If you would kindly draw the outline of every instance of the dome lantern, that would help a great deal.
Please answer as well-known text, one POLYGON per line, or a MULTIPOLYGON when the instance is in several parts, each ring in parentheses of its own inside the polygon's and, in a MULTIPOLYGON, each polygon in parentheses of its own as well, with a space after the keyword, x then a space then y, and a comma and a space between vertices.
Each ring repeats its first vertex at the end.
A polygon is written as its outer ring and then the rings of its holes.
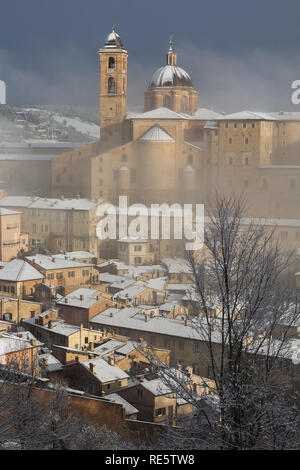
POLYGON ((168 50, 166 58, 167 58, 166 64, 176 66, 177 64, 177 55, 173 48, 173 41, 172 36, 170 36, 169 45, 169 50, 168 50))

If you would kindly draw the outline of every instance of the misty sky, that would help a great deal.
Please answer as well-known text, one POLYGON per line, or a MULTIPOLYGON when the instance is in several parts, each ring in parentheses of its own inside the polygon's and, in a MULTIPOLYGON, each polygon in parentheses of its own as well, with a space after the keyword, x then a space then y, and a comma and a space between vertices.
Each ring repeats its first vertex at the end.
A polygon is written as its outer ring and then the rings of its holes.
POLYGON ((210 107, 218 111, 233 111, 241 109, 264 110, 291 110, 300 111, 300 106, 291 105, 291 82, 300 78, 300 0, 215 0, 211 2, 199 0, 30 0, 1 0, 0 52, 0 78, 7 82, 7 103, 12 104, 55 104, 98 105, 98 59, 97 50, 102 47, 113 23, 117 23, 117 29, 129 54, 128 107, 132 109, 143 106, 143 93, 155 69, 164 64, 169 36, 173 35, 178 56, 178 62, 192 77, 195 86, 199 93, 199 107, 210 107))

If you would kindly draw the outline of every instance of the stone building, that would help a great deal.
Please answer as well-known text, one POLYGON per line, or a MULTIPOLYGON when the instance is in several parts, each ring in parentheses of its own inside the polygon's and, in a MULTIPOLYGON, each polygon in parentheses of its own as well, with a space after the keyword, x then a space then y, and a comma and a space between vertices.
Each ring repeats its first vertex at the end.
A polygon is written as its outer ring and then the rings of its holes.
MULTIPOLYGON (((155 70, 145 94, 144 113, 127 113, 127 52, 119 35, 113 30, 107 38, 104 47, 99 50, 100 64, 100 107, 101 141, 52 158, 52 196, 58 197, 62 194, 73 198, 79 190, 81 197, 96 199, 100 197, 116 205, 120 195, 128 196, 129 203, 142 203, 148 206, 154 203, 201 203, 208 204, 216 189, 229 193, 244 193, 248 200, 248 217, 258 216, 290 224, 298 224, 300 209, 300 112, 278 112, 268 113, 245 111, 229 114, 222 114, 198 106, 198 93, 189 74, 177 65, 177 56, 172 40, 167 54, 167 64, 155 70)), ((153 261, 158 257, 151 255, 150 246, 146 247, 147 255, 132 257, 125 245, 120 243, 106 257, 120 256, 127 264, 136 258, 137 264, 153 261)), ((300 235, 298 230, 284 230, 288 234, 283 243, 299 247, 300 235)), ((174 256, 173 252, 161 246, 157 250, 160 258, 174 256)), ((182 247, 175 246, 173 251, 182 253, 182 247)))

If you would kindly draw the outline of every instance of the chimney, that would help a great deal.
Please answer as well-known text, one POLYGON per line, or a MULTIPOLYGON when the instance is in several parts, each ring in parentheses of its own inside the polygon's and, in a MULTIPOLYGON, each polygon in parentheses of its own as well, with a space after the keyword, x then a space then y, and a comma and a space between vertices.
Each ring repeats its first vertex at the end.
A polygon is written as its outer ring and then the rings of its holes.
POLYGON ((80 199, 80 194, 77 194, 77 199, 80 199))
POLYGON ((48 366, 48 359, 44 358, 43 362, 44 360, 44 365, 47 366, 48 366))
POLYGON ((79 362, 79 356, 75 356, 75 361, 78 362, 79 362))
POLYGON ((65 297, 65 303, 68 303, 68 299, 69 298, 65 297))
POLYGON ((61 200, 64 200, 64 195, 61 195, 61 200))
POLYGON ((84 299, 84 295, 80 295, 80 301, 83 301, 84 299))
POLYGON ((185 319, 185 326, 189 326, 190 325, 190 321, 187 319, 185 319))
POLYGON ((93 363, 89 363, 89 368, 91 373, 94 374, 95 365, 93 363))
POLYGON ((214 323, 211 327, 212 331, 216 331, 216 326, 214 323))
POLYGON ((30 343, 32 346, 36 346, 36 340, 32 339, 31 338, 30 343))
POLYGON ((90 351, 93 352, 94 350, 94 343, 92 342, 89 343, 90 351))
POLYGON ((49 320, 48 323, 48 328, 51 329, 53 327, 52 320, 49 320))
POLYGON ((148 322, 150 319, 149 315, 145 314, 145 322, 148 322))
POLYGON ((108 361, 109 365, 114 366, 115 365, 115 361, 114 357, 109 357, 108 361))

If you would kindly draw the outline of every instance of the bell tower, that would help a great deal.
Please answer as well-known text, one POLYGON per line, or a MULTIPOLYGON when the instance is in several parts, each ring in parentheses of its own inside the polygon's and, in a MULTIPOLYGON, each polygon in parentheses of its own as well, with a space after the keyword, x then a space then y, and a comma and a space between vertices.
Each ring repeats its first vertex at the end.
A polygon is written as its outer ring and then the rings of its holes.
POLYGON ((114 128, 123 121, 126 116, 127 110, 127 60, 128 54, 123 45, 120 36, 115 32, 115 24, 107 38, 104 47, 99 50, 100 66, 100 125, 101 131, 108 128, 114 128))

